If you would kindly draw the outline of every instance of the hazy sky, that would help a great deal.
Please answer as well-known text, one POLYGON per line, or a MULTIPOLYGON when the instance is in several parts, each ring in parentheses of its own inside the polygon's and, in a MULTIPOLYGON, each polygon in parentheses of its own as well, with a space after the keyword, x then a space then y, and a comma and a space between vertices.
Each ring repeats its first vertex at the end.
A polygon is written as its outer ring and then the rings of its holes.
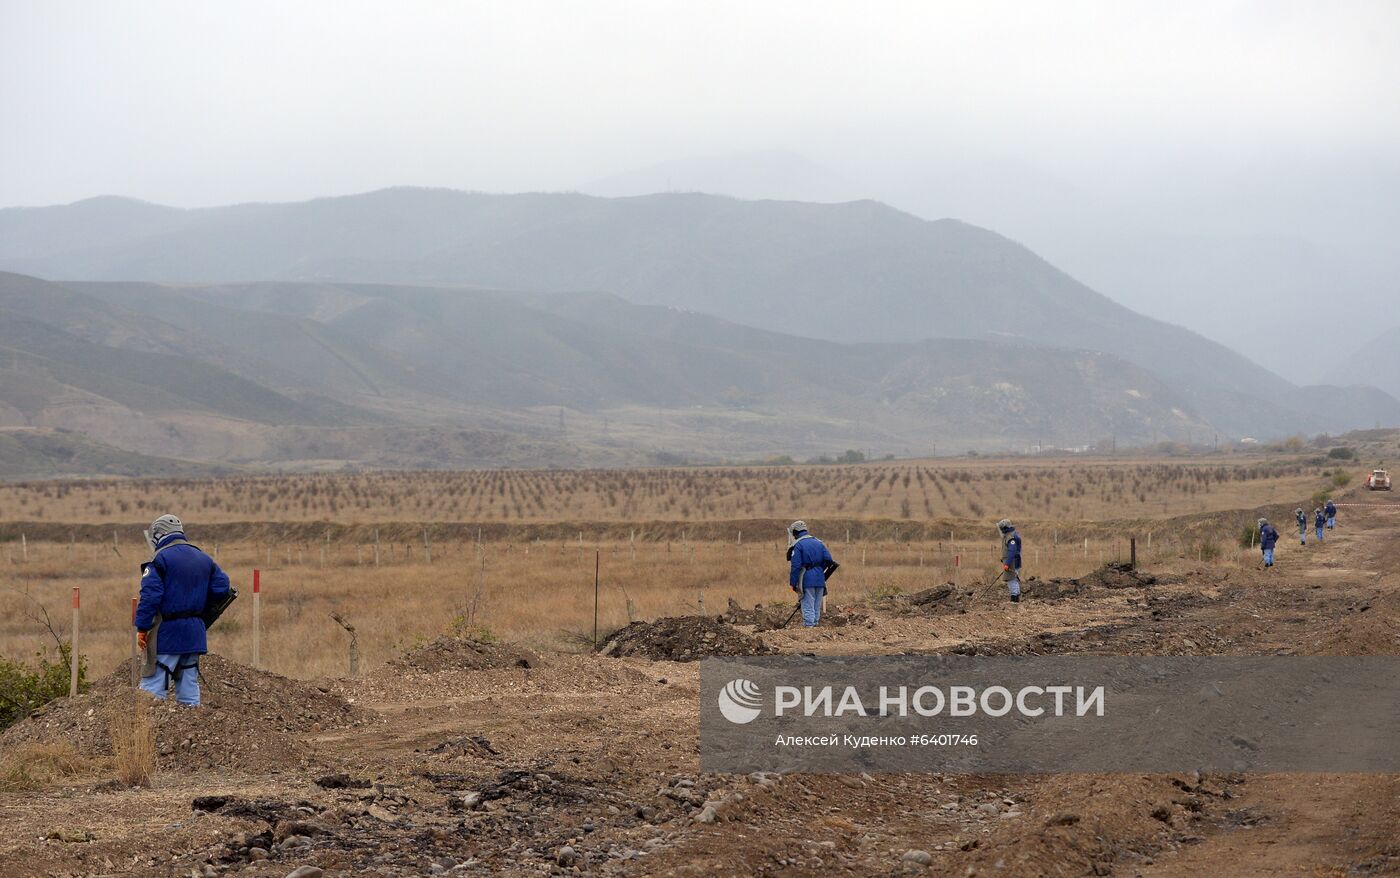
POLYGON ((49 204, 112 192, 178 205, 294 199, 405 183, 502 190, 569 188, 631 167, 683 156, 755 149, 791 149, 843 168, 890 161, 913 163, 925 152, 987 150, 1078 184, 1126 183, 1205 155, 1229 162, 1259 157, 1389 156, 1400 138, 1400 2, 1007 3, 869 2, 387 2, 83 2, 3 0, 0 4, 0 113, 7 122, 0 144, 0 205, 49 204))
POLYGON ((810 159, 816 179, 796 171, 779 193, 766 165, 748 169, 760 182, 731 195, 876 197, 929 218, 953 216, 1009 234, 1123 303, 1225 340, 1300 381, 1323 369, 1307 348, 1346 343, 1360 317, 1400 292, 1400 0, 1301 2, 1067 2, 683 2, 405 2, 159 2, 0 0, 0 206, 64 203, 99 194, 120 194, 181 206, 308 198, 406 184, 500 191, 576 189, 656 162, 784 149, 810 159), (1310 309, 1324 295, 1337 311, 1319 325, 1310 309))

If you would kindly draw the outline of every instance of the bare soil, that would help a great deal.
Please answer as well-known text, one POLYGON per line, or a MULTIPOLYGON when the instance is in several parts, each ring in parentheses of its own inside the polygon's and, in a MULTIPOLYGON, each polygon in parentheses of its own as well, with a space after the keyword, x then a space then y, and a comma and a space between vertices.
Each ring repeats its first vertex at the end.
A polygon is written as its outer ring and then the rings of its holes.
MULTIPOLYGON (((1146 572, 1108 571, 1076 581, 1031 582, 1026 601, 1012 606, 1000 588, 942 586, 853 608, 861 623, 811 629, 762 627, 764 618, 682 617, 632 625, 608 641, 612 655, 549 653, 530 663, 421 662, 369 677, 303 685, 208 657, 208 710, 161 710, 162 769, 152 789, 120 789, 98 774, 68 786, 6 796, 0 815, 0 875, 284 875, 307 863, 334 875, 1046 875, 1400 875, 1400 777, 1369 775, 732 776, 700 774, 696 754, 699 656, 756 652, 836 654, 1392 654, 1400 645, 1400 560, 1392 556, 1400 507, 1346 507, 1341 526, 1323 545, 1281 546, 1276 569, 1244 569, 1178 561, 1146 572)), ((0 737, 0 749, 64 736, 86 751, 103 752, 102 713, 127 698, 120 671, 83 697, 59 702, 0 737)))
POLYGON ((599 649, 600 656, 633 657, 680 662, 696 661, 704 657, 760 655, 773 651, 759 639, 743 632, 719 618, 696 615, 664 618, 649 622, 633 622, 608 637, 599 649))
POLYGON ((414 648, 400 658, 388 663, 392 672, 410 671, 432 673, 447 670, 481 670, 512 667, 528 668, 538 666, 541 660, 534 652, 513 645, 485 641, 475 638, 444 635, 426 644, 414 648))
POLYGON ((77 698, 54 701, 0 735, 0 750, 25 744, 70 744, 85 756, 112 756, 111 722, 117 712, 146 711, 155 727, 158 769, 165 772, 273 770, 292 764, 306 768, 318 762, 319 750, 306 736, 325 730, 363 725, 376 719, 374 712, 351 705, 327 688, 252 669, 213 654, 200 660, 202 707, 194 709, 176 704, 173 699, 162 702, 131 686, 131 666, 129 660, 77 698))

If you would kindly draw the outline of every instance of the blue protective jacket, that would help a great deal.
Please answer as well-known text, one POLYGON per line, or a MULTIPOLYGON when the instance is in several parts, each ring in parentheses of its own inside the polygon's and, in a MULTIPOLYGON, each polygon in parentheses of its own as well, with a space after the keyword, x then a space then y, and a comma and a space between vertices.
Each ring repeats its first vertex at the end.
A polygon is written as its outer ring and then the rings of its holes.
POLYGON ((1274 549, 1279 539, 1279 533, 1275 527, 1271 524, 1265 524, 1260 530, 1260 544, 1262 549, 1274 549))
POLYGON ((193 545, 173 543, 185 540, 182 533, 167 534, 157 545, 154 559, 144 566, 135 624, 139 631, 149 631, 158 612, 162 617, 155 644, 160 654, 203 654, 207 652, 207 641, 204 623, 199 616, 212 596, 226 594, 229 589, 229 578, 207 554, 193 545))
POLYGON ((1314 518, 1314 525, 1319 528, 1324 527, 1326 522, 1326 518, 1325 513, 1321 510, 1316 510, 1314 518))
POLYGON ((1019 570, 1022 565, 1022 540, 1018 531, 1013 530, 1004 537, 1004 552, 1003 563, 1015 570, 1019 570))
POLYGON ((825 594, 826 588, 825 569, 833 562, 833 558, 825 545, 818 539, 803 531, 794 544, 791 558, 790 585, 793 589, 801 588, 806 589, 821 589, 825 594))
POLYGON ((1325 513, 1328 518, 1332 518, 1336 516, 1337 508, 1334 502, 1328 501, 1325 507, 1325 513))
POLYGON ((1295 517, 1300 530, 1306 531, 1307 526, 1307 518, 1305 513, 1300 512, 1295 514, 1295 517))

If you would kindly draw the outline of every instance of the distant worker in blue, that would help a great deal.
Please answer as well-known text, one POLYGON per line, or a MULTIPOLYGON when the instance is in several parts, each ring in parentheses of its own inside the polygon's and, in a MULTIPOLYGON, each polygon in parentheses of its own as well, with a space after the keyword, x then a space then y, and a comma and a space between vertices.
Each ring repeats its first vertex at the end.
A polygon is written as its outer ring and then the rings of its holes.
POLYGON ((1333 501, 1329 499, 1324 508, 1326 516, 1328 529, 1334 529, 1336 525, 1337 506, 1333 501))
POLYGON ((1314 509, 1314 521, 1316 533, 1316 537, 1319 542, 1324 541, 1324 531, 1326 524, 1326 517, 1322 508, 1319 507, 1314 509))
POLYGON ((1003 543, 1002 575, 1006 577, 1011 602, 1019 603, 1021 595, 1020 572, 1022 565, 1022 539, 1010 520, 1003 519, 996 524, 1003 543))
POLYGON ((194 706, 200 705, 199 657, 207 652, 206 615, 211 606, 222 607, 230 598, 230 579, 211 557, 185 539, 183 523, 176 516, 167 514, 155 519, 145 536, 154 556, 142 566, 143 573, 135 622, 138 633, 138 645, 147 655, 140 686, 158 699, 165 699, 173 686, 179 704, 194 706))
POLYGON ((1259 542, 1262 553, 1265 568, 1274 567, 1274 551, 1279 538, 1279 534, 1276 528, 1265 518, 1260 518, 1258 522, 1259 532, 1259 542))
POLYGON ((1295 510, 1295 517, 1300 533, 1300 545, 1306 545, 1307 521, 1307 517, 1303 509, 1300 507, 1295 510))
POLYGON ((820 622, 824 598, 827 590, 827 581, 839 566, 823 543, 809 533, 804 520, 793 521, 788 530, 790 542, 788 553, 790 564, 790 588, 800 596, 800 606, 804 627, 816 627, 820 622))

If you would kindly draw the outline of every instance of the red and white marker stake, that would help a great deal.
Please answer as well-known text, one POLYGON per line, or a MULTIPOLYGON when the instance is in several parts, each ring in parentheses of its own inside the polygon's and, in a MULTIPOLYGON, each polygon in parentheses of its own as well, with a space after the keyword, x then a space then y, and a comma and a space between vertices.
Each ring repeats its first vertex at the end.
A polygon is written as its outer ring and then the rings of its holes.
POLYGON ((72 587, 72 608, 73 614, 70 647, 70 697, 76 697, 78 690, 79 647, 80 612, 80 587, 72 587))
POLYGON ((253 602, 252 606, 253 620, 253 664, 254 668, 260 668, 260 594, 261 590, 260 577, 260 570, 253 569, 253 602))
POLYGON ((136 619, 139 599, 134 596, 131 600, 131 615, 130 648, 132 662, 131 677, 133 686, 139 685, 140 673, 141 668, 144 663, 138 657, 138 649, 136 619))

